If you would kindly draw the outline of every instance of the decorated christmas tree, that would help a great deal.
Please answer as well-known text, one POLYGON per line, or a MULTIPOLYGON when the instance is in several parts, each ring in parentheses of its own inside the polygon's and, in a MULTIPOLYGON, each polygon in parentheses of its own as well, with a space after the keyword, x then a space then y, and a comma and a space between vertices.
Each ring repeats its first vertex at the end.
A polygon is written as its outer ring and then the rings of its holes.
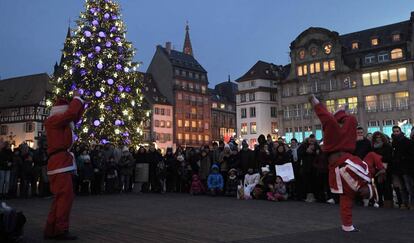
MULTIPOLYGON (((142 86, 139 75, 137 71, 138 63, 132 61, 135 51, 131 43, 126 40, 126 29, 120 15, 120 6, 112 0, 87 0, 85 4, 86 10, 80 14, 77 24, 77 28, 67 35, 60 65, 55 70, 55 74, 52 81, 54 97, 70 97, 74 89, 80 90, 85 98, 90 102, 83 118, 76 126, 78 139, 85 142, 128 144, 136 145, 142 142, 143 126, 150 112, 142 107, 143 97, 141 92, 142 86)), ((52 99, 47 101, 48 106, 53 104, 52 99)))

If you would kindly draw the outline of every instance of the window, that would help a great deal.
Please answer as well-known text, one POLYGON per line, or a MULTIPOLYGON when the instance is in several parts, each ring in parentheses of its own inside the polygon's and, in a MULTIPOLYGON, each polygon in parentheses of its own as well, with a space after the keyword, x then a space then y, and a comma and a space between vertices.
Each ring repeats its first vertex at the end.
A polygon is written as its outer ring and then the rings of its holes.
POLYGON ((333 113, 334 111, 335 113, 335 101, 333 100, 327 100, 326 102, 326 106, 329 112, 333 113))
POLYGON ((303 65, 303 75, 307 75, 307 65, 303 65))
POLYGON ((335 70, 335 60, 331 60, 329 63, 330 70, 333 71, 335 70))
POLYGON ((279 130, 278 131, 278 126, 277 122, 271 122, 271 133, 273 134, 277 134, 279 130))
POLYGON ((246 94, 244 93, 242 94, 240 94, 240 101, 241 103, 246 102, 246 94))
POLYGON ((217 106, 218 108, 217 103, 213 102, 212 104, 212 108, 217 108, 217 106))
POLYGON ((358 102, 357 97, 349 97, 348 99, 349 109, 352 113, 356 113, 357 111, 358 102))
POLYGON ((398 92, 396 93, 395 94, 395 100, 397 109, 407 109, 408 107, 408 103, 409 93, 407 92, 398 92))
POLYGON ((204 136, 204 141, 207 142, 209 142, 209 136, 207 135, 204 136))
POLYGON ((197 122, 196 121, 192 121, 191 124, 192 129, 193 128, 197 128, 197 122))
MULTIPOLYGON (((201 128, 202 128, 202 121, 198 121, 198 127, 201 128)), ((214 118, 217 120, 217 117, 214 118)), ((218 121, 217 122, 218 124, 218 121)))
POLYGON ((270 93, 270 101, 277 101, 277 93, 270 93))
POLYGON ((371 44, 372 46, 376 46, 380 43, 379 42, 378 38, 372 38, 371 40, 371 44))
POLYGON ((359 49, 359 43, 357 42, 353 42, 352 45, 352 49, 354 50, 359 49))
POLYGON ((342 99, 338 99, 337 102, 338 107, 342 106, 343 105, 347 103, 345 102, 347 102, 345 98, 340 98, 342 99))
POLYGON ((377 109, 377 96, 373 95, 371 96, 365 96, 365 110, 369 112, 375 112, 377 109))
POLYGON ((381 52, 383 53, 378 54, 378 62, 385 62, 389 60, 389 54, 387 53, 381 52))
POLYGON ((205 130, 209 130, 209 123, 207 122, 204 123, 204 128, 205 130))
POLYGON ((184 126, 187 128, 191 127, 190 126, 190 121, 186 120, 185 119, 184 126))
POLYGON ((247 116, 247 112, 246 108, 242 108, 240 109, 241 117, 242 118, 246 118, 247 116))
POLYGON ((223 104, 220 104, 220 109, 225 109, 225 104, 221 103, 223 104))
POLYGON ((312 57, 315 57, 317 55, 318 49, 316 47, 312 47, 311 49, 311 53, 312 57))
POLYGON ((316 73, 315 72, 315 67, 314 63, 310 63, 312 64, 309 64, 309 70, 310 74, 316 73))
POLYGON ((315 65, 315 72, 318 73, 321 71, 320 63, 318 62, 316 62, 315 65))
POLYGON ((256 117, 256 111, 255 107, 250 107, 250 117, 256 117))
POLYGON ((164 128, 165 126, 165 121, 161 120, 163 121, 160 121, 160 127, 164 128))
POLYGON ((254 80, 250 82, 250 87, 255 87, 255 81, 254 80))
POLYGON ((190 134, 185 134, 185 140, 188 141, 190 140, 190 134))
POLYGON ((388 71, 381 71, 380 74, 380 80, 381 84, 386 83, 388 83, 389 80, 388 75, 388 71))
POLYGON ((364 73, 362 76, 363 82, 363 86, 370 86, 371 84, 371 77, 369 73, 364 73))
POLYGON ((302 66, 298 66, 297 69, 297 75, 299 76, 303 76, 302 66))
POLYGON ((249 93, 249 101, 255 101, 255 93, 249 93))
POLYGON ((398 69, 399 81, 406 81, 407 79, 406 68, 400 68, 398 69))
POLYGON ((197 114, 197 109, 193 107, 191 109, 191 114, 197 114))
POLYGON ((398 81, 397 70, 398 69, 391 69, 390 71, 389 69, 389 73, 390 81, 392 82, 396 82, 398 81))
POLYGON ((6 125, 1 125, 0 128, 0 135, 7 135, 8 133, 8 126, 6 125))
POLYGON ((277 117, 277 107, 271 107, 271 117, 277 117))
POLYGON ((390 94, 383 94, 379 96, 379 100, 380 108, 382 111, 388 111, 392 109, 392 95, 390 94))
POLYGON ((370 64, 375 62, 376 56, 373 54, 368 54, 365 58, 365 62, 366 64, 370 64))
POLYGON ((177 98, 178 100, 182 100, 183 96, 182 98, 182 93, 177 93, 177 98))
MULTIPOLYGON (((201 86, 201 90, 203 94, 206 93, 206 86, 202 85, 204 86, 201 86)), ((203 77, 204 77, 204 76, 203 75, 203 77)))
POLYGON ((290 111, 289 106, 285 106, 283 109, 284 113, 284 118, 290 118, 290 111))
POLYGON ((177 122, 177 126, 180 127, 182 127, 183 123, 182 120, 178 120, 177 122))
POLYGON ((391 58, 392 60, 397 59, 403 58, 403 52, 401 48, 396 48, 398 49, 393 49, 391 52, 391 58))
POLYGON ((241 135, 247 135, 247 123, 242 123, 241 126, 241 135))
POLYGON ((306 116, 311 116, 312 114, 312 107, 310 103, 304 103, 303 106, 303 115, 306 116))
POLYGON ((32 107, 25 107, 24 110, 24 114, 31 114, 32 112, 32 107))
POLYGON ((155 114, 159 115, 157 114, 161 113, 159 112, 159 108, 155 108, 155 112, 154 110, 155 114))
POLYGON ((183 138, 183 134, 182 133, 178 133, 177 136, 178 140, 182 140, 183 138))
POLYGON ((162 108, 160 110, 160 115, 165 115, 165 110, 166 109, 162 108))
POLYGON ((395 42, 400 41, 400 34, 396 33, 398 34, 393 34, 392 36, 392 40, 395 42))
POLYGON ((293 129, 291 128, 286 128, 285 131, 285 140, 290 142, 293 137, 293 129))
POLYGON ((329 71, 329 62, 328 61, 324 61, 323 64, 323 69, 325 72, 329 71))
POLYGON ((332 44, 325 44, 324 46, 324 50, 325 54, 329 55, 332 51, 332 44))
POLYGON ((305 51, 304 50, 300 50, 298 54, 299 54, 299 59, 301 59, 301 60, 305 58, 305 51))
POLYGON ((256 126, 256 122, 251 122, 250 125, 250 133, 252 134, 256 134, 257 133, 256 126))
POLYGON ((166 116, 170 116, 171 114, 171 110, 170 109, 166 109, 166 116))
POLYGON ((380 131, 380 124, 379 126, 380 122, 378 121, 369 121, 368 124, 368 133, 373 133, 377 131, 380 131))
POLYGON ((166 126, 167 128, 171 128, 171 122, 170 121, 166 121, 166 126))
POLYGON ((159 120, 155 120, 154 125, 155 127, 159 127, 160 125, 160 124, 159 120))
POLYGON ((25 131, 26 133, 30 133, 34 132, 34 123, 32 122, 29 122, 25 123, 25 131))
POLYGON ((378 85, 379 83, 379 74, 378 72, 375 72, 371 73, 371 84, 374 85, 378 85))
POLYGON ((300 105, 298 104, 294 104, 296 105, 292 105, 290 109, 290 117, 299 117, 300 115, 300 105))

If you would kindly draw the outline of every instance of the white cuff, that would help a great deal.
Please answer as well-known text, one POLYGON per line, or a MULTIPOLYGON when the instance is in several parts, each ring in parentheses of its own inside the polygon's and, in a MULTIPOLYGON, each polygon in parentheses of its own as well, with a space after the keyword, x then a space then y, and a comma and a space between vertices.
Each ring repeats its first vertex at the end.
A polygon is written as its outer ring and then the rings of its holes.
POLYGON ((342 230, 348 232, 355 230, 354 226, 353 225, 349 226, 346 226, 342 225, 342 230))
POLYGON ((79 99, 77 100, 81 101, 82 104, 86 103, 85 102, 81 97, 77 96, 75 96, 74 99, 79 99))

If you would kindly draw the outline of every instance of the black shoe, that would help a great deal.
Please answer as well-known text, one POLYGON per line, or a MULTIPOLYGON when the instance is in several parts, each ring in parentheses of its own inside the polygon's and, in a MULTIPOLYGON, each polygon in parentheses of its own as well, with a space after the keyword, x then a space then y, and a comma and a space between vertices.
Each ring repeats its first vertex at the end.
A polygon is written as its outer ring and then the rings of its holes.
POLYGON ((72 235, 68 232, 66 232, 64 233, 56 236, 52 239, 59 241, 69 241, 76 240, 79 238, 76 236, 72 235))

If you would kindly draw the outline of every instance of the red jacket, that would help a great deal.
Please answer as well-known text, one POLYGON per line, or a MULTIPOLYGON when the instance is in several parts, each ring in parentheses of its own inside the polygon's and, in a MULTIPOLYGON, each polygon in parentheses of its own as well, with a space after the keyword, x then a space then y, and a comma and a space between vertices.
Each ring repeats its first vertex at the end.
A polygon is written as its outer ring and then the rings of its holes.
POLYGON ((385 168, 382 162, 382 156, 374 152, 370 152, 365 156, 364 161, 365 162, 368 164, 369 170, 371 177, 375 177, 376 173, 377 173, 382 170, 385 170, 385 168))
POLYGON ((50 156, 48 163, 48 175, 57 174, 76 170, 76 163, 74 163, 74 159, 72 154, 68 152, 73 144, 73 132, 70 126, 71 121, 75 123, 81 118, 84 109, 83 106, 83 100, 78 97, 74 97, 69 106, 67 111, 61 114, 57 114, 49 117, 45 120, 45 124, 48 146, 48 153, 50 156))

